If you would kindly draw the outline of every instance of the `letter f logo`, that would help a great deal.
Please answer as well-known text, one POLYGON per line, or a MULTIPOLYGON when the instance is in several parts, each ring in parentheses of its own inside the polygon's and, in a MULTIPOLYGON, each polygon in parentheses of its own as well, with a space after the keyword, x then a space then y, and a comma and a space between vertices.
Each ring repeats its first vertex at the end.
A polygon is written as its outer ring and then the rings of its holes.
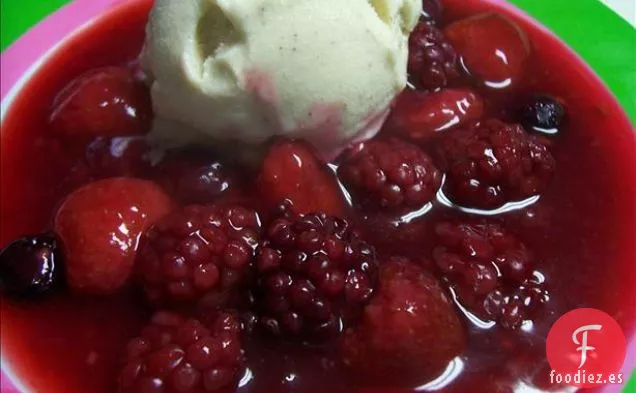
POLYGON ((590 351, 595 350, 595 348, 587 345, 588 339, 588 330, 601 330, 602 325, 585 325, 575 330, 572 336, 572 339, 575 344, 580 345, 576 350, 581 352, 581 360, 580 364, 578 368, 580 369, 585 363, 587 359, 587 352, 590 351), (580 343, 577 337, 578 334, 582 332, 582 339, 580 343))

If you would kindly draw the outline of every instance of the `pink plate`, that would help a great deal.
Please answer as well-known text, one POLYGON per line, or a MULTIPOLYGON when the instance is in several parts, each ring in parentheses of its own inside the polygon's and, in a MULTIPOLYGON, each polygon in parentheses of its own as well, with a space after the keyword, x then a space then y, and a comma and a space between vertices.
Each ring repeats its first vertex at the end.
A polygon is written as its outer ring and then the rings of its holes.
MULTIPOLYGON (((51 15, 35 26, 1 54, 0 61, 0 67, 2 71, 0 78, 1 119, 3 117, 14 96, 29 77, 56 47, 63 39, 71 34, 76 34, 91 23, 93 19, 99 15, 106 9, 123 0, 75 0, 51 15)), ((28 391, 12 372, 8 360, 1 357, 0 392, 5 393, 22 393, 28 391)))

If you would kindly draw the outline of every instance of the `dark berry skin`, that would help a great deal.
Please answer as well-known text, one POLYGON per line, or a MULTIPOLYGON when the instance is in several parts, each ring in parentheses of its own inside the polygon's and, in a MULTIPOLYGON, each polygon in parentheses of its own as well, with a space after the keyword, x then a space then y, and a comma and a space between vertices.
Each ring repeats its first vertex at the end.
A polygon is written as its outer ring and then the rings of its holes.
POLYGON ((504 328, 514 330, 519 328, 524 319, 529 319, 539 304, 547 301, 547 294, 543 283, 537 281, 532 273, 534 261, 532 255, 525 245, 499 225, 486 223, 475 224, 442 222, 436 225, 435 229, 438 245, 433 252, 433 258, 438 268, 456 294, 457 300, 471 312, 483 318, 496 321, 504 328))
POLYGON ((556 99, 546 96, 537 96, 532 99, 522 107, 520 115, 520 123, 529 131, 535 131, 547 134, 554 134, 558 133, 565 117, 565 109, 556 99))
POLYGON ((488 119, 462 128, 453 130, 443 135, 439 144, 440 154, 447 174, 444 190, 453 202, 466 207, 485 209, 495 209, 509 202, 522 200, 541 193, 549 182, 555 169, 555 160, 550 151, 548 142, 534 135, 530 135, 518 124, 508 124, 496 119, 488 119))
POLYGON ((343 327, 361 311, 373 294, 377 279, 377 265, 374 249, 359 238, 357 234, 345 220, 322 213, 313 213, 294 218, 284 217, 276 219, 269 225, 265 239, 261 243, 256 255, 257 285, 255 296, 263 327, 276 335, 314 342, 324 342, 339 335, 343 327))
POLYGON ((431 24, 423 22, 419 22, 410 36, 409 42, 408 72, 410 81, 417 89, 434 91, 446 87, 461 76, 457 53, 453 47, 446 39, 441 31, 431 24))
POLYGON ((44 294, 52 288, 57 279, 60 260, 57 239, 51 234, 23 237, 11 243, 0 252, 0 293, 15 298, 27 298, 44 294))

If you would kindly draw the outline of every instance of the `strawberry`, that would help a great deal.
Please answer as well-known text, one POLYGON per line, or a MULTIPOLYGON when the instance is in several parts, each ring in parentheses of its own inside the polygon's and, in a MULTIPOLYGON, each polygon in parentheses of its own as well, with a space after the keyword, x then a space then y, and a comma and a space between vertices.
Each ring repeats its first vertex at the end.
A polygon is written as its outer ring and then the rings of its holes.
POLYGON ((356 375, 373 384, 408 385, 425 382, 439 375, 453 358, 463 351, 465 344, 465 333, 452 304, 437 281, 419 266, 404 258, 394 257, 382 264, 380 274, 380 287, 375 298, 366 307, 359 325, 347 330, 341 348, 344 362, 356 375))
POLYGON ((337 183, 335 176, 317 159, 308 146, 298 141, 283 140, 272 144, 262 164, 257 183, 258 190, 263 199, 265 209, 273 209, 285 200, 290 201, 292 210, 297 214, 305 214, 319 211, 338 216, 342 215, 344 208, 344 197, 337 183))
POLYGON ((452 129, 471 121, 480 119, 484 110, 484 104, 482 98, 470 89, 454 89, 448 88, 432 94, 406 90, 398 97, 397 104, 385 126, 386 131, 398 133, 413 140, 425 140, 431 138, 437 133, 452 129))
POLYGON ((54 131, 60 136, 76 138, 83 140, 99 136, 109 137, 144 134, 149 131, 152 117, 151 101, 147 87, 135 77, 132 71, 121 67, 107 67, 87 72, 71 82, 59 93, 53 104, 53 109, 49 120, 54 131))
POLYGON ((60 207, 55 218, 55 231, 62 241, 68 281, 71 288, 79 292, 97 294, 111 294, 123 287, 131 274, 140 235, 148 226, 171 210, 173 203, 160 187, 152 182, 129 178, 111 178, 90 183, 70 194, 60 207))

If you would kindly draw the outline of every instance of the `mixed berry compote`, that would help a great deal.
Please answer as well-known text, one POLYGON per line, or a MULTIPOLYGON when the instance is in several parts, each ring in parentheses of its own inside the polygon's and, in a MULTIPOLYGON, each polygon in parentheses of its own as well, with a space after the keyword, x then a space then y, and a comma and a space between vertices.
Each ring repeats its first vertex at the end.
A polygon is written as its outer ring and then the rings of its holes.
POLYGON ((32 391, 52 393, 355 392, 491 392, 552 391, 565 388, 549 384, 544 342, 551 324, 567 311, 584 306, 601 309, 616 318, 628 337, 634 332, 636 300, 633 236, 636 231, 636 143, 632 127, 606 89, 564 45, 530 21, 498 3, 482 0, 424 0, 424 12, 409 41, 409 87, 401 94, 380 134, 326 163, 303 141, 273 140, 249 160, 237 159, 227 148, 170 150, 159 158, 143 141, 152 119, 150 97, 137 65, 151 0, 139 0, 116 7, 67 41, 51 55, 17 95, 2 123, 1 241, 0 272, 3 359, 32 391))

